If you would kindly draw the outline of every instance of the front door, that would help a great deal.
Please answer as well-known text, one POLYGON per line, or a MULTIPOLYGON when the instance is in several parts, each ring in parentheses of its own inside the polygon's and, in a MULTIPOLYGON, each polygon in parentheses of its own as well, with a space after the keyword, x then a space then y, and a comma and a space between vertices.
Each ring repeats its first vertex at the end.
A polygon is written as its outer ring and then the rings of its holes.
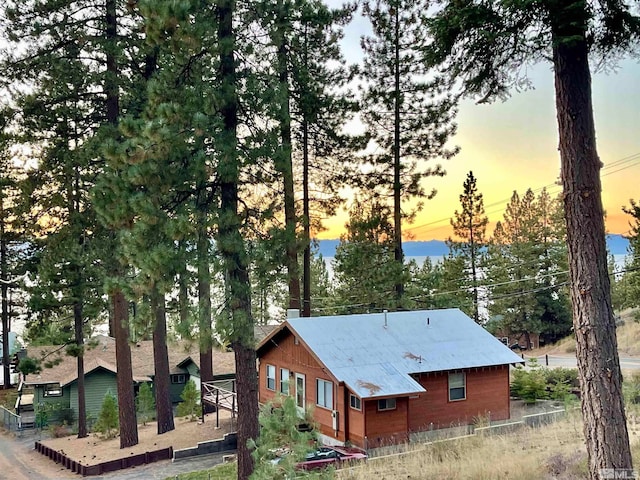
POLYGON ((305 374, 295 373, 295 388, 296 404, 299 410, 303 411, 304 413, 305 407, 306 390, 305 383, 305 374))

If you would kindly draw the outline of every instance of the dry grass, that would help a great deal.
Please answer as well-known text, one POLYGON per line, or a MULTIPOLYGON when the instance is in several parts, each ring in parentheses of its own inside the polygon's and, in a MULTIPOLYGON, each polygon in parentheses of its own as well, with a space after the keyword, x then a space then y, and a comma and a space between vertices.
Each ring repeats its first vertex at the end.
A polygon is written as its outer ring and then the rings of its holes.
MULTIPOLYGON (((382 480, 420 478, 460 480, 494 480, 507 479, 512 480, 575 479, 586 478, 587 464, 580 417, 577 412, 559 422, 539 428, 526 428, 510 434, 482 437, 471 437, 419 446, 409 453, 370 459, 366 465, 337 473, 340 480, 367 480, 374 478, 382 480)), ((637 444, 637 436, 631 439, 637 444)))
POLYGON ((617 333, 618 349, 621 355, 628 356, 636 356, 640 355, 640 324, 636 318, 638 314, 637 309, 628 309, 620 314, 621 319, 625 323, 617 328, 617 333))

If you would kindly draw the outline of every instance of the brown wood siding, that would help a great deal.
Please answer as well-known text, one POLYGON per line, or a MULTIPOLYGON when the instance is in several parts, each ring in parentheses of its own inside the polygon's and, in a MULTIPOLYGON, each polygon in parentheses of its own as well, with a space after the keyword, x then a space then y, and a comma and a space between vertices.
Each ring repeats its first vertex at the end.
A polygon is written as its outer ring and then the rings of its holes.
POLYGON ((305 375, 305 400, 307 408, 311 407, 314 412, 314 418, 318 425, 321 433, 331 437, 336 438, 340 441, 346 441, 345 434, 344 401, 344 390, 321 366, 302 344, 295 344, 293 335, 288 335, 278 340, 277 345, 263 352, 259 364, 259 402, 265 403, 275 398, 280 390, 280 368, 287 368, 290 372, 290 395, 295 395, 295 379, 293 375, 297 373, 305 375), (322 379, 333 383, 333 408, 338 411, 339 429, 337 433, 333 430, 331 414, 332 410, 316 405, 316 379, 322 379), (275 392, 266 388, 266 373, 267 365, 272 365, 276 367, 276 387, 275 392))
POLYGON ((370 400, 364 401, 365 423, 366 421, 365 434, 365 448, 374 448, 408 441, 408 423, 409 403, 407 398, 396 398, 396 408, 392 410, 378 411, 378 400, 370 400))
POLYGON ((445 428, 456 425, 473 423, 474 419, 480 416, 490 416, 491 420, 504 420, 510 418, 509 389, 509 366, 499 366, 466 370, 466 400, 449 401, 448 372, 441 372, 417 375, 416 378, 427 391, 416 398, 411 398, 409 406, 410 414, 409 431, 421 431, 432 429, 445 428))
POLYGON ((490 415, 492 420, 509 419, 509 366, 488 367, 466 370, 466 400, 449 401, 448 376, 447 372, 414 375, 414 378, 424 386, 427 392, 410 398, 396 398, 396 410, 377 412, 377 400, 362 400, 362 411, 350 408, 348 387, 340 385, 322 367, 301 343, 296 345, 292 335, 286 334, 277 338, 276 345, 262 349, 259 364, 259 399, 262 404, 274 399, 280 389, 280 368, 287 368, 290 372, 290 395, 295 394, 295 373, 305 374, 306 392, 305 399, 307 407, 313 408, 315 418, 321 433, 341 441, 349 441, 355 445, 370 448, 395 442, 407 441, 409 432, 450 427, 456 425, 473 423, 475 417, 490 415), (333 397, 334 407, 338 412, 339 429, 337 433, 332 428, 331 410, 316 406, 316 378, 333 381, 333 397), (266 388, 266 365, 276 366, 276 377, 275 392, 266 388))

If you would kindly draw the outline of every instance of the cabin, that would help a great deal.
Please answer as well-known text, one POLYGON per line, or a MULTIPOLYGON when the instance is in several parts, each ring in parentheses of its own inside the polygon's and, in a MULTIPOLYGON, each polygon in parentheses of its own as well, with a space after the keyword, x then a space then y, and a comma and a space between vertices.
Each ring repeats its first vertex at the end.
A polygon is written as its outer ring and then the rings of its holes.
MULTIPOLYGON (((29 357, 40 361, 41 369, 39 373, 30 374, 21 381, 20 392, 26 392, 17 404, 17 410, 28 410, 40 405, 44 406, 49 405, 69 423, 77 419, 78 405, 77 382, 77 363, 75 357, 66 356, 64 347, 56 346, 28 348, 27 353, 29 357)), ((99 336, 90 340, 85 347, 84 363, 85 377, 85 400, 88 419, 96 419, 100 411, 105 396, 109 391, 117 397, 117 373, 115 351, 115 339, 107 336, 99 336)), ((198 343, 172 342, 168 344, 170 374, 170 394, 172 403, 180 403, 183 389, 189 380, 193 380, 199 390, 201 385, 200 376, 198 343)), ((153 389, 154 369, 152 341, 141 341, 131 346, 131 353, 134 388, 136 396, 142 383, 149 383, 153 389)), ((235 381, 235 362, 233 352, 213 352, 214 382, 219 385, 231 389, 230 385, 235 381)))
POLYGON ((280 395, 293 395, 300 411, 309 408, 325 442, 337 444, 349 443, 365 448, 371 448, 408 441, 411 433, 471 424, 481 416, 493 420, 510 419, 509 369, 511 364, 522 363, 522 359, 459 309, 444 309, 288 319, 259 343, 257 350, 259 377, 259 401, 264 404, 280 395))

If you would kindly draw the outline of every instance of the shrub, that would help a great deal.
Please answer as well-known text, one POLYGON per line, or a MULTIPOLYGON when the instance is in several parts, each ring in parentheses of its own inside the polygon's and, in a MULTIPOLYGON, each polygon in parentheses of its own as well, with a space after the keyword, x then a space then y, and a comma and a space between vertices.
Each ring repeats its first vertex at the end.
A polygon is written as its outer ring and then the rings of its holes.
POLYGON ((193 380, 189 380, 185 386, 181 395, 183 401, 178 404, 176 412, 178 416, 188 416, 190 421, 195 421, 198 417, 200 410, 199 402, 200 398, 199 392, 197 391, 195 383, 193 380))
POLYGON ((104 438, 114 438, 116 434, 119 424, 119 420, 117 400, 111 391, 108 391, 105 396, 103 402, 97 421, 94 426, 97 431, 101 433, 104 438))
POLYGON ((530 404, 534 403, 539 399, 544 399, 548 398, 547 385, 545 380, 544 369, 537 361, 537 359, 533 358, 529 362, 529 368, 528 370, 520 366, 516 367, 512 375, 511 390, 511 394, 516 397, 521 398, 525 403, 530 404))
POLYGON ((287 396, 285 397, 277 397, 273 402, 267 403, 260 411, 259 422, 261 427, 259 438, 255 441, 249 440, 249 447, 253 449, 252 455, 255 461, 255 468, 250 480, 301 478, 333 478, 333 469, 328 469, 321 472, 308 472, 296 469, 296 463, 304 458, 304 455, 314 448, 314 444, 317 440, 317 434, 314 428, 310 429, 301 429, 299 425, 304 424, 312 425, 312 415, 308 410, 304 419, 300 417, 294 398, 287 396), (275 457, 281 457, 280 461, 274 462, 275 457))
POLYGON ((630 379, 625 379, 623 383, 623 393, 625 401, 629 404, 635 405, 640 404, 640 372, 634 371, 630 379))
POLYGON ((136 401, 136 409, 138 421, 145 425, 154 418, 155 408, 156 408, 153 394, 149 383, 145 382, 140 387, 136 401))

